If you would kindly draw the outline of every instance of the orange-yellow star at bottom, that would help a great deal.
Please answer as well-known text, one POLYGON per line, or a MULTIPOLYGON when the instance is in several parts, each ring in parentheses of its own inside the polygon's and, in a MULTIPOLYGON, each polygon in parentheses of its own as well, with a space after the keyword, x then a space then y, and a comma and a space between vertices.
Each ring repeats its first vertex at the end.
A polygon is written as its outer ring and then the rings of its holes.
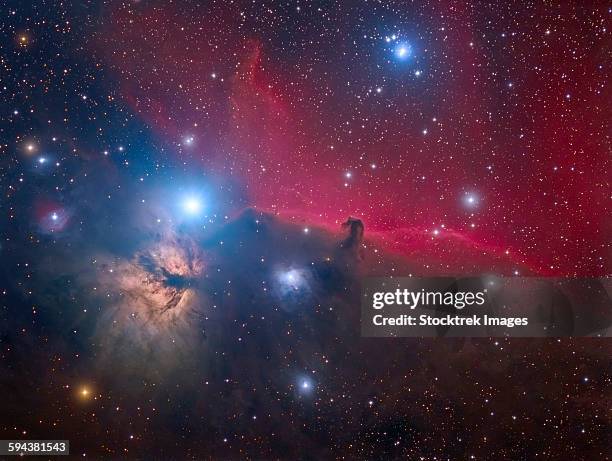
POLYGON ((78 394, 79 397, 84 400, 89 399, 91 396, 91 392, 89 388, 85 386, 84 386, 79 389, 78 394))

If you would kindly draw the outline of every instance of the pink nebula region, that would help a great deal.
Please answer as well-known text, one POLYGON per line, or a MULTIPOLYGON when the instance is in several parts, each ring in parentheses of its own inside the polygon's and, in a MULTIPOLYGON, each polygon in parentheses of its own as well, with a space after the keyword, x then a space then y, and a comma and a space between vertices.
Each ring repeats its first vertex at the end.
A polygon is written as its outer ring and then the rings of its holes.
MULTIPOLYGON (((280 51, 255 33, 247 38, 231 25, 240 11, 230 5, 207 5, 201 22, 172 5, 116 7, 110 28, 98 38, 97 50, 120 81, 123 95, 162 141, 172 145, 180 158, 192 159, 191 169, 216 172, 242 182, 252 206, 294 221, 335 228, 350 215, 362 219, 370 236, 399 254, 412 255, 415 251, 470 269, 473 251, 507 260, 505 272, 513 272, 518 265, 540 275, 601 275, 610 271, 601 255, 609 231, 606 165, 609 159, 602 141, 604 104, 588 88, 601 82, 590 34, 579 34, 580 22, 574 16, 561 25, 563 33, 572 33, 581 55, 561 64, 555 43, 562 35, 560 30, 540 55, 527 53, 531 44, 526 38, 517 38, 513 50, 522 57, 513 76, 493 79, 478 45, 468 11, 460 8, 448 30, 449 40, 411 46, 409 59, 393 61, 394 39, 373 28, 351 46, 339 38, 349 30, 330 31, 326 46, 301 47, 293 53, 280 51), (571 88, 548 76, 561 71, 562 64, 578 75, 571 88), (358 66, 351 53, 358 53, 358 66)), ((422 22, 433 23, 445 7, 429 7, 422 22)), ((522 25, 529 31, 541 27, 535 16, 522 25)))

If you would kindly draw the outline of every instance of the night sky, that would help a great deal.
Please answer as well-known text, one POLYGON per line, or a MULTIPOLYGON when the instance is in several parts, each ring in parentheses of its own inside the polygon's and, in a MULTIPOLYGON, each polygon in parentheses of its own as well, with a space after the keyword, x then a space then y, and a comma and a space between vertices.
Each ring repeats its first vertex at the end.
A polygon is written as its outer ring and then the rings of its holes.
POLYGON ((610 7, 604 2, 517 3, 366 1, 337 2, 173 1, 136 0, 129 2, 0 2, 0 99, 0 439, 69 439, 74 459, 512 459, 607 459, 610 455, 610 341, 606 339, 389 339, 360 337, 359 304, 361 282, 365 276, 477 275, 603 277, 611 275, 610 162, 610 7))

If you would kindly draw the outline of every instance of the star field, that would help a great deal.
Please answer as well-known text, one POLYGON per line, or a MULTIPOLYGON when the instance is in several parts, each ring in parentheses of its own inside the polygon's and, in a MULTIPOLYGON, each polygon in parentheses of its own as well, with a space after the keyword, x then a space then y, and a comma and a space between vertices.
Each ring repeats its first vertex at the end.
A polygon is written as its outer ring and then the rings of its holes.
POLYGON ((364 277, 492 274, 519 276, 609 277, 610 257, 609 7, 602 3, 484 3, 289 1, 120 1, 44 2, 1 2, 0 105, 0 353, 0 439, 68 439, 74 459, 606 459, 609 453, 609 340, 596 338, 460 339, 360 338, 359 288, 364 277))

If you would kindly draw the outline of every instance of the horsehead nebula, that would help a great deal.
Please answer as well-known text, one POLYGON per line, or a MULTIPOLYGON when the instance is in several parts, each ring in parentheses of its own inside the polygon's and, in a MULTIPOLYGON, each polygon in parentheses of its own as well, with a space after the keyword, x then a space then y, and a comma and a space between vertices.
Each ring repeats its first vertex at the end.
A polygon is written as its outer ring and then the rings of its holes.
MULTIPOLYGON (((65 440, 73 459, 590 459, 609 456, 609 341, 610 329, 610 228, 608 7, 586 2, 511 3, 406 1, 158 1, 90 2, 14 2, 4 5, 0 131, 0 392, 0 458, 7 443, 65 440), (484 312, 469 311, 475 292, 501 320, 468 332, 454 328, 484 312), (431 334, 410 331, 411 310, 433 320, 431 334), (371 307, 384 329, 367 320, 371 307)), ((27 443, 14 454, 30 455, 27 443)))

